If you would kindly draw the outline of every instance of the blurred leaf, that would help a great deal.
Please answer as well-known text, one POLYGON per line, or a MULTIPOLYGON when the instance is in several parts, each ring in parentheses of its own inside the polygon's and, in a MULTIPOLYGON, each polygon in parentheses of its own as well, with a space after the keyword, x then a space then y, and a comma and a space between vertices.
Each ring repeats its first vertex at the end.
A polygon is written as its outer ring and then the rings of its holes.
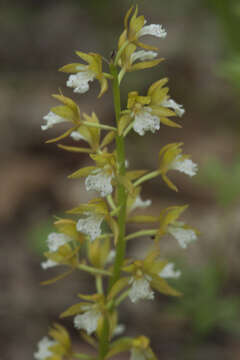
POLYGON ((207 184, 211 189, 215 195, 216 199, 221 206, 229 206, 240 197, 240 189, 239 185, 240 181, 240 159, 237 157, 235 161, 232 165, 226 165, 220 160, 216 158, 212 158, 208 160, 203 167, 198 177, 198 181, 203 184, 207 184))
POLYGON ((218 329, 233 334, 233 333, 238 334, 240 330, 240 300, 236 297, 223 295, 223 289, 226 278, 226 269, 220 264, 214 262, 200 269, 185 268, 183 272, 184 275, 178 279, 178 287, 185 295, 176 303, 168 308, 171 313, 173 312, 188 323, 192 330, 192 337, 200 339, 205 338, 213 333, 218 329))

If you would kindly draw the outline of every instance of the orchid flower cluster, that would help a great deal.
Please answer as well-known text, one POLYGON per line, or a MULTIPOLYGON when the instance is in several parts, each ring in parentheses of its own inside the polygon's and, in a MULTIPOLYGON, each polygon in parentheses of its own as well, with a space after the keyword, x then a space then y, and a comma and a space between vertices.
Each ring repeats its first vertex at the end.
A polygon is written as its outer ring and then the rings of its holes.
POLYGON ((189 155, 183 154, 183 143, 171 143, 160 149, 155 170, 129 170, 125 154, 125 142, 130 132, 142 136, 148 132, 157 133, 162 125, 181 128, 181 124, 169 118, 183 116, 185 109, 170 97, 166 77, 151 84, 146 94, 140 94, 136 91, 129 92, 126 106, 121 107, 120 92, 120 85, 126 73, 154 67, 164 60, 158 56, 157 48, 141 42, 145 35, 155 36, 161 41, 168 35, 162 25, 147 25, 144 16, 138 16, 138 8, 132 8, 127 12, 124 21, 124 29, 118 41, 118 50, 107 60, 97 53, 76 52, 77 56, 86 63, 76 62, 62 67, 60 71, 68 74, 66 85, 78 94, 86 93, 90 88, 90 83, 96 79, 100 85, 99 99, 108 90, 111 83, 115 113, 115 126, 102 124, 95 113, 90 114, 82 113, 75 101, 61 93, 52 96, 62 104, 52 108, 44 118, 45 124, 41 126, 44 131, 59 123, 66 122, 71 126, 64 133, 48 142, 58 142, 68 137, 77 144, 70 146, 58 143, 59 148, 72 152, 89 154, 91 165, 79 169, 69 176, 72 179, 84 178, 86 190, 97 193, 97 197, 66 212, 66 218, 60 218, 55 222, 56 232, 49 234, 47 241, 48 250, 45 254, 46 260, 41 263, 43 270, 58 266, 65 266, 66 270, 58 276, 45 282, 49 284, 68 276, 75 271, 86 272, 95 279, 96 290, 94 294, 76 294, 80 300, 63 311, 59 318, 72 317, 73 325, 83 339, 94 348, 95 355, 79 353, 75 351, 68 332, 62 325, 56 324, 49 330, 49 337, 45 336, 40 342, 34 356, 35 360, 53 360, 74 359, 97 360, 109 359, 122 352, 130 352, 130 360, 153 360, 157 359, 150 345, 150 340, 144 335, 134 338, 126 336, 114 339, 123 332, 124 326, 118 322, 118 306, 128 298, 133 304, 143 300, 153 300, 156 291, 166 295, 179 296, 179 292, 168 283, 168 279, 177 278, 182 274, 173 263, 161 257, 159 242, 164 236, 169 235, 177 241, 178 246, 184 248, 197 239, 198 231, 179 219, 188 206, 170 206, 154 216, 142 212, 151 205, 151 200, 143 200, 141 196, 141 184, 159 176, 171 190, 177 191, 177 187, 168 176, 172 169, 193 177, 197 171, 197 166, 191 159, 189 155), (150 245, 143 259, 131 258, 126 256, 127 243, 131 240, 136 240, 143 236, 150 245), (142 224, 143 229, 137 232, 129 233, 127 224, 142 224), (103 72, 103 64, 108 69, 103 72))

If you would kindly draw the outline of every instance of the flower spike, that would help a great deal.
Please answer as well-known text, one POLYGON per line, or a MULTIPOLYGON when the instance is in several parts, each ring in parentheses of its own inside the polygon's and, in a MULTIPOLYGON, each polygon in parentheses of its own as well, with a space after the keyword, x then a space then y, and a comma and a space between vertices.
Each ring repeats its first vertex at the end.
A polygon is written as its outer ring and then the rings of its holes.
POLYGON ((168 177, 169 170, 176 170, 192 177, 197 173, 198 168, 189 155, 183 154, 182 143, 174 143, 163 146, 158 155, 158 166, 155 170, 130 169, 126 154, 126 140, 131 131, 141 136, 150 133, 164 132, 164 125, 181 129, 181 125, 171 118, 182 118, 186 110, 170 96, 167 77, 157 80, 150 85, 145 94, 133 90, 128 93, 127 102, 122 108, 120 83, 127 73, 154 67, 163 61, 155 47, 142 42, 142 38, 149 35, 162 40, 168 34, 161 24, 148 24, 144 16, 138 14, 138 6, 129 9, 124 19, 124 29, 118 40, 117 51, 112 51, 109 61, 95 52, 85 53, 77 50, 76 55, 82 60, 64 66, 59 70, 68 74, 66 85, 72 89, 74 93, 81 94, 87 93, 93 81, 97 80, 100 85, 99 98, 108 90, 108 81, 111 81, 115 118, 114 124, 103 124, 94 112, 88 114, 81 112, 77 104, 70 98, 60 93, 52 96, 61 104, 52 108, 44 118, 43 131, 63 122, 70 123, 69 129, 59 136, 46 142, 56 142, 68 137, 71 144, 58 144, 58 148, 78 154, 83 153, 85 159, 80 159, 80 163, 84 163, 87 156, 92 163, 78 169, 68 177, 82 180, 86 191, 98 193, 98 197, 81 204, 66 212, 68 217, 58 218, 54 223, 56 231, 49 234, 46 243, 48 250, 45 254, 46 260, 40 264, 45 269, 62 265, 66 266, 68 270, 41 284, 47 285, 64 278, 76 271, 85 272, 94 279, 95 290, 89 294, 78 294, 79 300, 60 314, 60 318, 73 317, 73 325, 87 343, 95 349, 92 355, 74 352, 67 330, 57 323, 49 330, 49 337, 45 337, 38 343, 38 349, 34 355, 35 360, 69 360, 75 358, 90 360, 102 359, 109 360, 116 355, 126 352, 130 352, 130 360, 157 360, 147 337, 141 336, 134 338, 124 336, 115 340, 114 336, 121 335, 122 327, 118 320, 118 306, 128 298, 134 304, 142 300, 154 300, 156 291, 167 296, 181 296, 180 292, 167 282, 179 278, 182 272, 175 268, 175 264, 162 257, 159 240, 169 235, 175 239, 180 247, 184 248, 197 239, 198 231, 181 221, 180 217, 188 205, 167 207, 157 215, 152 214, 148 207, 153 203, 142 194, 140 185, 159 176, 172 189, 177 191, 177 187, 168 177), (135 241, 143 238, 150 246, 141 259, 127 257, 126 252, 129 241, 135 241), (131 224, 143 227, 131 232, 131 224), (108 66, 108 72, 103 72, 103 64, 108 66))

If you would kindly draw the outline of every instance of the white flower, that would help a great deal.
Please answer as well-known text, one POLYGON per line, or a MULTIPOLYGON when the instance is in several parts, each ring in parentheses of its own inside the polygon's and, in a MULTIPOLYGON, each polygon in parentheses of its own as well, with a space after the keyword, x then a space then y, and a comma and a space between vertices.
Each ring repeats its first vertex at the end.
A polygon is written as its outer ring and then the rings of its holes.
POLYGON ((146 360, 146 356, 145 356, 144 352, 139 349, 135 348, 132 348, 131 351, 130 360, 146 360))
POLYGON ((108 174, 102 169, 98 169, 96 170, 86 177, 85 182, 86 189, 87 191, 92 190, 99 192, 100 192, 101 197, 104 197, 111 194, 113 190, 112 184, 111 183, 113 176, 108 174))
POLYGON ((146 25, 142 27, 142 29, 138 32, 137 36, 138 38, 145 35, 150 35, 155 36, 161 38, 165 38, 167 34, 166 30, 161 26, 163 25, 155 24, 149 24, 151 25, 146 25))
POLYGON ((68 242, 72 240, 70 237, 64 234, 60 233, 50 233, 48 236, 47 243, 49 250, 49 252, 55 252, 62 246, 68 242))
POLYGON ((34 353, 34 358, 37 360, 44 360, 53 355, 53 353, 49 350, 49 346, 50 347, 56 344, 58 342, 49 339, 48 337, 42 337, 44 338, 40 340, 38 344, 38 351, 34 353))
POLYGON ((73 131, 70 135, 71 138, 76 141, 82 140, 86 140, 86 138, 81 134, 77 131, 73 131))
POLYGON ((98 321, 101 315, 101 313, 95 309, 90 309, 92 310, 87 311, 83 314, 75 316, 74 319, 74 326, 78 329, 85 329, 89 336, 90 335, 95 331, 96 331, 98 325, 98 321))
POLYGON ((46 122, 46 125, 41 125, 41 129, 44 131, 52 127, 56 124, 61 123, 66 121, 67 120, 63 118, 51 111, 48 114, 43 117, 43 118, 46 122))
POLYGON ((123 324, 118 324, 115 328, 113 334, 113 336, 118 336, 124 333, 124 332, 126 328, 127 327, 123 324))
POLYGON ((132 63, 136 61, 137 60, 143 61, 150 60, 154 59, 158 54, 157 52, 152 51, 138 50, 140 51, 136 51, 131 55, 131 59, 130 62, 132 63))
POLYGON ((66 85, 69 87, 74 88, 74 92, 77 93, 82 93, 80 94, 87 92, 89 89, 89 81, 93 81, 95 77, 95 73, 92 71, 88 69, 87 70, 79 72, 78 73, 74 75, 70 75, 67 81, 66 85))
POLYGON ((150 131, 155 134, 155 131, 160 129, 160 120, 158 116, 152 115, 151 116, 152 109, 149 107, 145 107, 137 113, 134 118, 133 127, 134 131, 138 133, 138 134, 142 136, 144 135, 146 131, 150 131))
POLYGON ((154 293, 151 289, 150 284, 151 279, 149 276, 145 275, 145 276, 139 279, 131 278, 129 283, 133 284, 132 285, 130 290, 129 293, 130 300, 134 303, 141 299, 147 299, 151 300, 154 299, 154 293))
POLYGON ((169 100, 164 100, 161 104, 162 106, 172 108, 179 117, 182 117, 185 112, 185 110, 182 105, 181 105, 177 103, 173 100, 171 99, 167 99, 169 100))
POLYGON ((171 169, 180 171, 192 177, 193 176, 197 174, 198 168, 197 164, 195 163, 190 159, 185 159, 180 155, 178 155, 172 163, 170 167, 171 169))
POLYGON ((151 206, 152 202, 150 199, 144 200, 142 200, 140 196, 137 196, 134 203, 133 204, 131 209, 132 211, 136 209, 137 208, 145 208, 151 206))
POLYGON ((182 248, 186 248, 188 244, 192 242, 193 241, 197 240, 197 236, 195 231, 191 229, 185 229, 182 227, 178 227, 169 225, 171 226, 168 227, 168 231, 179 243, 179 244, 182 248))
POLYGON ((109 263, 112 263, 114 261, 116 254, 116 250, 112 249, 109 253, 106 261, 107 265, 109 263))
MULTIPOLYGON (((62 246, 68 242, 72 240, 70 237, 64 234, 60 233, 50 233, 48 236, 47 241, 48 251, 52 253, 55 252, 62 246)), ((58 263, 50 259, 47 260, 41 263, 41 266, 44 270, 49 268, 54 267, 58 265, 58 263)))
POLYGON ((162 278, 179 278, 180 274, 181 276, 181 271, 175 271, 174 268, 174 264, 172 263, 168 263, 159 273, 158 275, 162 278))
POLYGON ((43 262, 41 262, 41 266, 44 270, 49 268, 54 267, 58 265, 58 263, 50 259, 47 260, 43 262))
POLYGON ((78 220, 76 227, 77 231, 81 232, 89 236, 90 237, 90 241, 93 241, 101 235, 101 225, 104 218, 103 216, 93 213, 86 212, 86 213, 82 214, 86 217, 78 220))

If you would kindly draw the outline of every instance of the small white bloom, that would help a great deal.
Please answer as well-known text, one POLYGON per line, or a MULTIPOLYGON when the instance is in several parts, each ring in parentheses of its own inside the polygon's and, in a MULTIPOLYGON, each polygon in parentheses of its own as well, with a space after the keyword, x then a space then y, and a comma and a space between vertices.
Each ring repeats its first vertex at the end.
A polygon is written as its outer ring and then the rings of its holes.
POLYGON ((140 51, 136 51, 131 55, 131 59, 130 62, 132 63, 136 61, 137 60, 143 61, 150 60, 154 59, 158 54, 157 52, 152 51, 138 50, 140 51))
POLYGON ((150 277, 145 275, 145 276, 139 279, 132 278, 130 279, 130 283, 132 283, 131 290, 130 288, 129 294, 130 300, 134 303, 141 299, 147 299, 151 300, 154 299, 154 293, 151 289, 150 284, 151 279, 150 277))
POLYGON ((58 342, 49 339, 48 337, 44 337, 39 341, 38 346, 38 351, 34 353, 34 358, 37 360, 44 360, 53 355, 53 353, 49 350, 49 346, 50 347, 56 344, 58 342))
POLYGON ((118 324, 115 328, 113 334, 113 336, 118 336, 124 333, 126 328, 127 327, 123 324, 118 324))
POLYGON ((97 169, 97 170, 93 172, 89 175, 86 177, 85 182, 86 190, 88 191, 93 190, 99 192, 100 192, 101 197, 104 197, 111 194, 113 190, 112 184, 111 183, 113 176, 108 174, 102 169, 97 169))
POLYGON ((125 162, 125 168, 129 168, 129 160, 126 159, 125 162))
POLYGON ((104 218, 103 216, 93 213, 86 212, 86 213, 82 214, 86 217, 78 220, 76 227, 77 231, 81 232, 89 236, 90 237, 90 241, 94 241, 95 239, 101 235, 101 225, 104 218))
POLYGON ((46 122, 46 125, 41 125, 41 130, 45 131, 46 130, 52 127, 56 124, 61 123, 66 121, 67 120, 63 118, 51 111, 48 114, 43 117, 43 118, 46 122))
POLYGON ((107 258, 106 263, 109 264, 107 263, 112 263, 114 261, 116 254, 116 250, 113 249, 111 250, 110 251, 107 258))
POLYGON ((175 271, 174 268, 174 264, 172 263, 168 263, 159 273, 158 275, 162 278, 179 278, 181 274, 181 271, 175 271))
POLYGON ((185 112, 185 110, 182 105, 181 105, 177 103, 173 100, 171 99, 167 99, 169 100, 165 100, 160 104, 165 107, 172 108, 179 117, 182 117, 185 112))
POLYGON ((160 120, 158 116, 152 115, 151 116, 152 109, 149 107, 144 107, 143 109, 138 112, 135 116, 133 124, 133 128, 135 132, 142 136, 144 135, 146 131, 150 131, 155 134, 155 131, 160 129, 160 120))
POLYGON ((146 360, 146 358, 144 352, 139 349, 135 348, 132 348, 131 351, 130 360, 146 360))
POLYGON ((160 38, 164 38, 167 36, 167 32, 166 31, 162 26, 163 25, 155 24, 149 24, 151 25, 146 25, 142 27, 142 29, 138 32, 137 36, 138 38, 142 36, 149 35, 155 36, 160 38))
POLYGON ((58 265, 58 263, 50 259, 47 260, 43 262, 41 262, 41 267, 45 270, 49 268, 54 267, 58 265))
POLYGON ((86 138, 81 134, 77 131, 73 131, 70 135, 71 138, 76 141, 82 140, 86 140, 86 138))
POLYGON ((50 233, 48 236, 47 243, 49 250, 49 252, 55 252, 62 246, 68 242, 72 240, 70 237, 64 234, 60 233, 50 233))
POLYGON ((151 206, 152 202, 150 199, 144 200, 139 196, 137 196, 134 203, 133 204, 131 209, 132 211, 136 209, 137 208, 145 208, 151 206))
POLYGON ((168 228, 168 232, 179 242, 179 244, 182 248, 186 248, 188 244, 192 242, 193 241, 197 240, 197 236, 195 231, 191 229, 184 229, 183 227, 179 227, 171 226, 171 224, 168 228))
POLYGON ((95 331, 96 331, 98 325, 98 321, 101 315, 102 314, 98 311, 94 309, 88 311, 83 314, 75 316, 74 319, 74 326, 78 329, 85 329, 89 336, 90 335, 95 331))
POLYGON ((190 159, 185 159, 180 155, 178 155, 172 163, 170 167, 171 169, 180 171, 190 176, 191 177, 197 174, 198 168, 197 164, 195 163, 190 159))
POLYGON ((82 93, 80 94, 87 92, 89 89, 89 82, 94 80, 95 76, 95 73, 89 69, 78 73, 74 75, 70 75, 67 81, 66 85, 69 87, 74 88, 74 92, 77 93, 82 93))

